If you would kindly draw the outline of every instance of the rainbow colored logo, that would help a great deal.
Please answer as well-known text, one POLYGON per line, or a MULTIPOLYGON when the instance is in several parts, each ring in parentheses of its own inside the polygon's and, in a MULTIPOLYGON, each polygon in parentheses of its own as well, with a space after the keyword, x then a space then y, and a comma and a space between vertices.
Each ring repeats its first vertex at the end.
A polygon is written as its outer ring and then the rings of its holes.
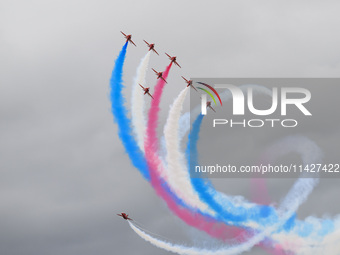
MULTIPOLYGON (((202 115, 206 115, 207 113, 206 109, 207 109, 208 106, 210 108, 215 112, 211 105, 211 102, 206 100, 206 95, 202 95, 201 100, 201 104, 202 106, 201 111, 202 115)), ((197 83, 207 87, 208 88, 216 95, 222 107, 222 101, 219 94, 218 93, 213 87, 205 83, 201 82, 197 82, 197 83)), ((217 104, 214 95, 208 90, 204 88, 200 87, 196 87, 199 89, 207 93, 212 99, 215 104, 216 106, 217 104)))

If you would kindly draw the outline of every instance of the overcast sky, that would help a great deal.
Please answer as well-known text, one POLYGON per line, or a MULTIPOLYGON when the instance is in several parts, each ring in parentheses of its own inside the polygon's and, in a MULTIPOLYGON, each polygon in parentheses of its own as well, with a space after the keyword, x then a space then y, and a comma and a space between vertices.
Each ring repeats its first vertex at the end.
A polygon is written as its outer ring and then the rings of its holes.
MULTIPOLYGON (((184 85, 179 75, 194 77, 339 77, 340 67, 339 1, 154 1, 78 0, 40 1, 17 1, 1 0, 0 5, 1 66, 0 87, 0 238, 1 255, 55 255, 162 254, 167 254, 140 239, 116 213, 128 212, 148 229, 176 241, 195 243, 207 239, 204 235, 190 229, 173 216, 130 162, 118 138, 116 126, 113 122, 108 95, 109 80, 114 61, 124 42, 120 30, 133 35, 137 47, 128 47, 124 79, 128 88, 132 82, 136 67, 147 49, 142 39, 156 43, 156 49, 162 56, 152 55, 150 66, 160 70, 169 62, 163 52, 177 55, 182 69, 173 67, 162 106, 164 115, 170 103, 184 85)), ((338 198, 339 189, 329 180, 320 185, 307 203, 301 209, 301 216, 313 214, 320 216, 325 212, 338 213, 340 209, 334 207, 331 198, 338 198)), ((230 194, 249 196, 248 180, 225 180, 217 184, 230 194)), ((273 199, 281 200, 290 184, 273 182, 269 185, 273 199)), ((149 71, 147 82, 155 84, 155 77, 149 71)), ((256 249, 248 254, 264 254, 256 249)), ((129 87, 126 91, 129 98, 129 87)))

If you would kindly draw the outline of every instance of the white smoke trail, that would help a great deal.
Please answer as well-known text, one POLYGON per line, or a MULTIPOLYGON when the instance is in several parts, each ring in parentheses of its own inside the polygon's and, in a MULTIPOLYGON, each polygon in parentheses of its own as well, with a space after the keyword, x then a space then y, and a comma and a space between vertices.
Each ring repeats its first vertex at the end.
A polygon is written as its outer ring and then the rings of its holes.
MULTIPOLYGON (((256 206, 256 204, 246 201, 242 196, 232 197, 220 192, 210 189, 209 193, 214 195, 217 202, 223 207, 227 202, 232 203, 236 207, 241 207, 248 208, 256 206)), ((180 140, 176 142, 178 144, 177 149, 181 141, 190 128, 190 114, 193 116, 197 116, 201 110, 201 106, 197 106, 190 112, 185 113, 181 117, 177 122, 177 127, 172 129, 173 133, 176 130, 180 130, 180 132, 177 131, 176 137, 180 140)), ((187 165, 177 158, 172 158, 172 163, 178 166, 180 162, 183 167, 176 167, 176 175, 183 177, 181 178, 187 177, 187 180, 184 180, 180 183, 190 183, 190 186, 185 186, 192 188, 190 177, 188 173, 187 165), (186 172, 181 174, 180 171, 186 172)), ((265 87, 257 85, 243 85, 239 87, 244 93, 249 89, 253 89, 253 94, 263 94, 272 97, 272 91, 265 87)), ((221 99, 224 103, 233 98, 229 90, 227 90, 220 94, 221 99)), ((254 228, 258 226, 257 222, 246 223, 245 226, 254 228)), ((174 179, 169 180, 170 186, 177 185, 177 178, 172 178, 174 179)), ((188 201, 192 198, 188 197, 182 197, 184 201, 188 201)), ((166 144, 165 152, 169 154, 169 148, 166 144)), ((197 208, 203 211, 206 210, 206 206, 197 208)), ((183 196, 187 196, 191 193, 183 192, 183 196)), ((186 187, 181 185, 179 190, 183 189, 186 187)), ((177 152, 177 156, 181 156, 181 152, 177 152)), ((232 224, 231 221, 227 223, 232 224)), ((175 143, 173 140, 172 143, 175 143)), ((169 161, 166 162, 169 164, 169 161)), ((168 131, 171 132, 171 130, 168 131)))
MULTIPOLYGON (((330 255, 340 255, 340 217, 339 215, 333 220, 334 226, 334 231, 330 233, 323 237, 316 236, 319 230, 317 229, 313 232, 313 236, 307 237, 302 237, 294 233, 286 234, 285 238, 279 237, 281 238, 275 238, 281 241, 281 246, 285 248, 286 251, 291 252, 297 255, 325 254, 330 255)), ((315 226, 320 223, 319 219, 315 219, 314 217, 309 217, 304 221, 311 223, 315 226)))
MULTIPOLYGON (((247 241, 240 244, 227 246, 212 250, 195 247, 190 247, 174 244, 160 240, 149 235, 129 222, 130 227, 143 239, 158 247, 166 250, 172 252, 185 255, 235 255, 249 250, 255 245, 259 243, 269 236, 279 228, 292 216, 299 206, 309 194, 310 189, 299 189, 300 194, 295 193, 297 190, 293 188, 286 200, 291 203, 291 207, 289 207, 284 203, 280 207, 277 212, 280 217, 278 222, 251 237, 247 241)), ((330 241, 334 241, 333 237, 330 241)))
MULTIPOLYGON (((189 113, 185 114, 179 119, 183 103, 187 90, 183 90, 179 96, 178 96, 170 110, 168 119, 164 131, 164 141, 165 147, 167 168, 166 175, 169 186, 173 188, 176 194, 187 203, 204 212, 207 212, 214 217, 215 213, 206 209, 210 209, 207 204, 202 202, 191 183, 188 170, 183 158, 183 154, 180 150, 180 142, 186 132, 189 128, 189 113)), ((208 192, 214 196, 216 202, 220 204, 223 208, 227 203, 232 203, 236 208, 240 207, 247 208, 255 207, 257 205, 249 202, 241 196, 233 197, 227 195, 210 188, 208 192)), ((265 87, 256 85, 244 85, 239 87, 243 92, 251 88, 255 94, 264 94, 271 97, 272 95, 272 91, 265 87)), ((226 91, 221 94, 221 99, 225 102, 232 98, 230 91, 226 91)), ((246 222, 243 226, 259 229, 260 228, 258 222, 246 222)), ((200 107, 196 107, 193 111, 194 116, 200 112, 200 107)), ((226 222, 229 224, 233 225, 233 222, 226 222)))
MULTIPOLYGON (((305 201, 319 180, 313 179, 301 180, 301 179, 297 182, 296 182, 293 188, 286 197, 282 205, 282 211, 289 211, 292 213, 295 211, 289 209, 295 208, 297 209, 301 203, 305 201)), ((189 128, 188 122, 189 124, 188 112, 182 116, 179 122, 184 124, 180 124, 180 129, 169 129, 165 132, 172 130, 176 130, 175 137, 179 138, 174 140, 178 141, 181 140, 189 128)), ((252 241, 248 241, 247 244, 248 249, 259 242, 266 237, 266 233, 274 232, 275 228, 267 229, 260 234, 256 235, 256 238, 252 238, 252 241)), ((258 92, 272 95, 269 90, 265 88, 259 86, 253 85, 246 85, 241 89, 246 89, 247 87, 251 87, 256 88, 254 92, 258 92)), ((214 253, 209 253, 205 250, 201 253, 203 251, 199 249, 199 253, 191 253, 193 248, 186 248, 190 250, 190 253, 179 253, 182 254, 220 254, 218 251, 211 251, 214 253)), ((191 194, 186 197, 186 202, 189 202, 189 204, 196 203, 197 201, 195 201, 197 194, 191 194)), ((179 158, 181 158, 181 153, 171 155, 170 158, 171 160, 172 156, 176 157, 178 160, 175 165, 172 165, 171 168, 177 169, 176 164, 184 160, 179 158)), ((176 110, 180 112, 177 115, 173 117, 177 119, 177 124, 178 122, 179 116, 183 103, 181 103, 179 108, 173 106, 174 108, 172 115, 176 114, 176 110)), ((230 93, 222 93, 223 101, 227 100, 232 97, 230 93)), ((173 143, 169 142, 171 143, 165 146, 179 146, 179 142, 173 143)), ((203 204, 198 206, 201 210, 205 210, 207 205, 203 204)), ((238 198, 238 204, 245 206, 244 201, 238 198)), ((282 235, 278 235, 276 240, 285 239, 287 242, 287 237, 282 239, 282 235)), ((179 180, 176 176, 170 183, 175 183, 179 180)), ((224 195, 221 199, 230 198, 222 193, 218 195, 224 195)), ((182 90, 183 95, 182 96, 184 100, 186 94, 182 90)), ((236 254, 238 253, 225 253, 224 250, 222 254, 236 254)), ((169 159, 169 154, 167 157, 168 162, 174 162, 169 159)), ((179 152, 179 149, 173 150, 171 148, 171 151, 179 152)), ((172 248, 177 247, 169 243, 168 243, 172 248)), ((171 124, 176 123, 174 120, 171 120, 171 124)), ((171 134, 167 139, 172 139, 171 134)), ((181 189, 176 188, 176 192, 181 189)), ((284 221, 286 220, 281 220, 281 225, 284 221)), ((282 217, 284 218, 288 219, 290 217, 282 217)), ((170 148, 167 148, 168 153, 170 148)), ((180 104, 180 101, 176 102, 180 104)), ((187 184, 185 187, 188 188, 187 184)), ((185 170, 186 174, 188 172, 185 170)), ((228 248, 230 251, 232 249, 228 248)))
MULTIPOLYGON (((210 194, 214 194, 216 199, 222 205, 222 207, 226 200, 232 202, 236 206, 240 206, 249 207, 254 206, 256 204, 250 203, 241 197, 236 198, 228 196, 226 194, 219 192, 214 191, 216 190, 211 190, 210 194)), ((308 179, 300 178, 295 184, 290 192, 294 192, 297 190, 302 189, 308 193, 305 194, 310 194, 311 190, 310 189, 316 185, 318 181, 317 177, 313 179, 308 179), (306 191, 309 190, 309 192, 306 191)), ((190 118, 190 114, 194 116, 200 115, 201 106, 199 105, 193 109, 189 114, 187 113, 183 114, 179 121, 181 125, 179 129, 182 130, 181 134, 187 133, 191 126, 187 125, 190 118)), ((263 94, 272 97, 272 91, 265 87, 257 85, 243 85, 239 87, 244 93, 247 90, 252 89, 254 94, 263 94)), ((229 100, 233 97, 229 90, 227 90, 220 94, 221 98, 224 102, 229 100)), ((256 222, 254 226, 252 223, 252 227, 256 226, 256 222)), ((286 199, 290 199, 289 195, 286 199)), ((305 199, 300 200, 304 201, 305 199)), ((305 151, 308 152, 308 150, 305 151)), ((301 193, 304 194, 306 193, 301 193)))
MULTIPOLYGON (((278 213, 282 216, 279 221, 275 224, 267 228, 263 231, 257 234, 250 238, 245 242, 235 245, 224 246, 216 249, 207 249, 196 247, 191 247, 175 244, 158 239, 147 234, 143 231, 135 226, 129 220, 128 222, 130 226, 135 232, 137 234, 146 241, 147 241, 159 248, 175 253, 185 255, 235 255, 249 250, 255 245, 262 241, 268 236, 275 231, 285 223, 292 215, 296 211, 297 207, 293 206, 285 212, 284 212, 282 208, 279 208, 278 213)), ((294 206, 296 205, 295 201, 292 201, 294 206)))
POLYGON ((319 241, 313 241, 309 242, 306 244, 301 248, 300 248, 296 254, 301 255, 320 254, 335 255, 339 255, 340 253, 340 241, 339 243, 340 237, 340 216, 338 215, 334 221, 335 227, 335 231, 327 235, 323 240, 319 241))
POLYGON ((142 59, 137 69, 136 77, 135 77, 133 86, 132 91, 131 109, 132 123, 133 130, 137 138, 137 142, 140 149, 144 152, 144 140, 146 127, 146 123, 144 109, 145 109, 144 104, 144 100, 145 98, 139 85, 140 84, 145 86, 145 78, 150 58, 150 50, 142 59))
MULTIPOLYGON (((301 155, 302 161, 304 165, 309 164, 317 163, 321 163, 322 159, 322 152, 318 146, 313 142, 304 136, 298 135, 286 137, 276 144, 268 149, 266 153, 266 158, 273 160, 291 152, 295 152, 301 155)), ((291 207, 293 199, 291 198, 298 196, 301 200, 294 200, 301 205, 302 200, 305 201, 306 197, 302 197, 301 194, 310 194, 312 190, 317 184, 319 180, 318 175, 308 176, 302 174, 289 192, 282 203, 282 206, 291 207)))
MULTIPOLYGON (((172 183, 177 184, 176 191, 185 201, 190 203, 193 199, 185 189, 189 187, 192 188, 189 177, 179 172, 184 170, 187 174, 187 169, 183 167, 183 160, 181 157, 179 141, 177 142, 177 138, 181 140, 188 126, 188 112, 181 119, 181 123, 186 123, 180 126, 180 128, 176 127, 174 120, 178 123, 179 114, 177 111, 176 119, 171 119, 173 125, 169 125, 164 129, 166 145, 166 152, 175 151, 176 153, 167 154, 167 161, 171 170, 169 173, 170 175, 169 182, 172 183), (182 130, 182 135, 177 131, 182 130), (174 175, 171 177, 172 172, 174 175), (184 190, 183 194, 180 193, 184 190), (187 177, 187 180, 183 179, 187 177)), ((304 163, 311 163, 320 162, 322 154, 318 146, 306 138, 298 136, 293 137, 289 137, 280 142, 275 149, 272 148, 268 151, 277 153, 278 155, 270 155, 269 158, 276 158, 285 154, 290 151, 294 151, 300 154, 304 163)), ((312 179, 299 179, 291 189, 281 205, 282 211, 288 211, 292 208, 298 208, 306 199, 318 182, 318 178, 312 179)), ((267 95, 271 96, 271 91, 263 87, 251 85, 242 86, 242 90, 253 88, 254 92, 267 94, 267 95)), ((222 206, 226 200, 231 200, 235 203, 235 199, 218 192, 214 192, 216 200, 220 202, 222 206)), ((242 206, 251 207, 253 204, 246 202, 243 198, 237 198, 237 203, 242 206)), ((222 94, 223 101, 227 100, 231 97, 230 93, 222 94)), ((287 234, 282 235, 277 235, 276 238, 287 241, 287 234)), ((250 223, 245 225, 255 227, 258 229, 264 229, 255 224, 250 223)), ((179 107, 175 108, 175 102, 172 110, 178 110, 179 107)), ((203 210, 206 208, 201 208, 199 209, 203 210)))
MULTIPOLYGON (((302 222, 297 221, 294 227, 287 233, 282 232, 273 234, 271 238, 279 243, 284 244, 284 248, 288 251, 294 252, 299 251, 298 253, 303 252, 302 254, 320 254, 317 252, 304 253, 305 250, 310 251, 314 249, 320 249, 321 246, 325 248, 324 243, 331 239, 331 236, 336 236, 336 233, 329 234, 323 242, 322 237, 318 234, 322 227, 321 222, 325 219, 318 219, 314 217, 309 217, 302 222), (307 224, 313 227, 313 233, 308 237, 303 238, 298 235, 299 228, 299 224, 307 224)), ((263 157, 265 161, 273 161, 289 153, 294 152, 299 154, 302 159, 303 165, 322 163, 323 154, 319 147, 312 141, 306 137, 299 135, 292 135, 294 136, 289 136, 282 139, 273 145, 267 148, 263 157)), ((300 176, 300 179, 296 182, 283 201, 281 206, 288 208, 294 203, 298 204, 297 207, 304 202, 317 184, 319 180, 318 178, 311 178, 303 179, 309 176, 300 176), (294 197, 299 198, 292 202, 294 197)), ((339 253, 340 249, 333 249, 335 250, 339 253)), ((339 254, 337 253, 326 253, 329 254, 339 254)), ((337 236, 339 239, 339 234, 337 236)))
MULTIPOLYGON (((194 208, 198 208, 205 213, 208 209, 208 205, 201 201, 198 195, 192 186, 190 179, 189 173, 186 166, 184 155, 181 151, 180 145, 179 128, 178 124, 185 99, 189 88, 187 87, 183 89, 175 100, 169 111, 167 120, 164 129, 164 134, 167 154, 166 155, 167 168, 166 171, 167 180, 174 192, 189 205, 194 208)), ((210 213, 213 214, 212 210, 210 213)))
MULTIPOLYGON (((300 178, 295 184, 283 201, 278 215, 282 216, 280 222, 258 234, 245 243, 235 246, 213 250, 185 247, 164 242, 172 249, 168 250, 182 254, 235 254, 248 249, 270 234, 287 220, 307 198, 317 184, 319 179, 306 179, 300 178)), ((144 96, 141 92, 138 83, 145 84, 145 76, 150 57, 150 52, 148 52, 141 61, 138 69, 133 88, 132 101, 132 116, 133 128, 136 135, 139 147, 144 151, 145 118, 144 111, 144 96)), ((340 236, 340 221, 339 218, 335 221, 335 231, 326 236, 322 241, 318 241, 302 239, 304 242, 303 248, 299 250, 299 254, 307 255, 312 254, 329 254, 333 255, 340 254, 340 246, 339 242, 340 236)), ((189 129, 189 114, 185 113, 180 120, 180 128, 176 135, 181 139, 189 129)), ((146 234, 129 222, 130 226, 134 231, 145 239, 145 235, 154 240, 149 242, 154 244, 158 242, 158 245, 162 245, 163 241, 158 240, 146 234), (144 237, 141 235, 144 233, 144 237)), ((301 240, 301 238, 291 233, 289 236, 293 239, 296 237, 301 240)), ((241 200, 237 201, 243 206, 246 201, 241 200)), ((226 93, 226 98, 230 98, 230 93, 226 93)), ((224 198, 233 199, 232 197, 224 196, 224 198)), ((283 240, 279 237, 277 239, 275 240, 283 240)), ((199 109, 195 111, 199 114, 199 109)), ((189 200, 193 201, 192 196, 189 200)), ((252 86, 256 88, 261 86, 252 86)), ((310 160, 306 160, 310 164, 310 160)), ((319 224, 316 221, 315 225, 319 224)), ((262 88, 264 92, 266 89, 262 88)), ((179 159, 179 162, 183 160, 179 159)))
MULTIPOLYGON (((187 112, 181 116, 179 120, 179 127, 181 127, 179 130, 179 140, 180 144, 186 134, 190 128, 190 112, 187 112)), ((164 160, 165 162, 166 152, 166 145, 164 136, 162 136, 160 141, 161 141, 160 151, 160 155, 164 160)))
MULTIPOLYGON (((277 212, 279 216, 279 221, 270 227, 268 227, 261 232, 255 235, 247 241, 239 245, 213 250, 209 250, 192 247, 186 247, 179 245, 177 245, 154 238, 135 227, 129 222, 130 225, 134 231, 146 240, 159 247, 167 250, 181 254, 236 254, 251 249, 252 247, 260 242, 271 234, 284 224, 296 211, 301 203, 303 203, 317 183, 317 179, 313 179, 311 180, 303 181, 303 184, 297 182, 287 196, 277 212)), ((179 137, 178 128, 174 128, 178 122, 179 117, 182 106, 181 100, 184 100, 187 91, 183 91, 176 100, 170 112, 171 117, 165 129, 165 136, 167 151, 176 151, 177 153, 170 155, 170 159, 174 159, 178 162, 170 167, 178 167, 181 161, 181 157, 179 151, 179 141, 177 140, 179 137), (177 138, 175 143, 171 142, 176 138, 177 138), (174 130, 174 133, 170 132, 174 130)), ((170 177, 171 182, 178 181, 177 177, 173 178, 170 177)), ((170 164, 169 160, 169 156, 167 156, 168 164, 170 164)), ((186 197, 187 201, 193 197, 186 197)), ((180 178, 186 178, 183 174, 180 178)), ((266 91, 262 88, 259 90, 266 91)), ((190 181, 189 179, 184 182, 190 181)))

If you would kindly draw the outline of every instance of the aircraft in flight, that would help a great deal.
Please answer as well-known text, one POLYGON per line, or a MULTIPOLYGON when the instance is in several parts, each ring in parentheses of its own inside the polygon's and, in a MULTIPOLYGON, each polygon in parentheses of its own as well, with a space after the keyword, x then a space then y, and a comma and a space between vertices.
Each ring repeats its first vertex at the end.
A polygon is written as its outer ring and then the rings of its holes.
POLYGON ((126 40, 127 43, 128 41, 132 43, 132 44, 136 46, 136 44, 132 41, 131 37, 132 39, 132 35, 130 34, 131 35, 127 35, 121 31, 120 31, 124 36, 126 40))
POLYGON ((149 91, 151 89, 148 87, 144 88, 146 87, 144 87, 140 84, 139 84, 144 91, 144 95, 148 94, 152 99, 154 99, 152 95, 151 95, 149 91))
POLYGON ((207 101, 206 106, 208 107, 216 113, 216 112, 211 105, 211 101, 207 101))
POLYGON ((196 88, 192 85, 193 81, 192 80, 188 80, 182 76, 181 76, 186 82, 187 83, 187 87, 191 86, 194 90, 198 92, 196 88))
POLYGON ((167 83, 167 81, 163 78, 162 74, 163 76, 163 72, 158 72, 154 69, 152 67, 152 70, 156 73, 157 77, 157 79, 161 78, 163 81, 167 83))
POLYGON ((176 59, 178 58, 176 56, 172 57, 168 54, 166 53, 165 53, 169 58, 170 59, 172 63, 176 64, 177 66, 181 68, 181 66, 177 63, 176 59))
POLYGON ((131 217, 130 219, 126 213, 122 213, 120 214, 116 214, 119 216, 125 219, 126 220, 132 220, 131 217))
POLYGON ((148 46, 149 47, 149 51, 151 50, 154 51, 158 56, 159 54, 158 53, 154 48, 155 44, 153 43, 150 44, 144 40, 143 40, 148 46))

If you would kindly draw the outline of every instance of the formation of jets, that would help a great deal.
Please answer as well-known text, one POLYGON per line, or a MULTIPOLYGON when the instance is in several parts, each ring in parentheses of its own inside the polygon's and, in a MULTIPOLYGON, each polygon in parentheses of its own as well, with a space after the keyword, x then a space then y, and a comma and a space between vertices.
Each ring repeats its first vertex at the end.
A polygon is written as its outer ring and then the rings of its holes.
MULTIPOLYGON (((158 55, 160 54, 155 50, 155 44, 153 43, 149 43, 145 40, 143 40, 147 45, 149 49, 148 50, 148 51, 152 51, 158 55)), ((177 61, 177 57, 176 56, 172 56, 167 53, 164 54, 170 59, 171 63, 173 63, 179 67, 181 68, 177 61)), ((123 35, 126 40, 126 42, 130 42, 134 45, 136 46, 136 45, 132 40, 132 36, 131 34, 127 35, 124 32, 120 31, 123 35)), ((150 92, 150 88, 149 87, 145 87, 140 84, 139 84, 143 90, 145 95, 148 94, 153 100, 153 97, 150 92)), ((198 92, 196 88, 193 86, 193 82, 192 80, 188 80, 182 76, 181 76, 185 81, 187 85, 187 87, 191 87, 192 88, 196 91, 198 92)), ((165 82, 167 83, 163 76, 163 72, 158 72, 154 69, 152 67, 152 69, 155 73, 157 77, 157 79, 161 79, 165 82)), ((209 108, 215 112, 217 112, 212 108, 210 100, 207 103, 207 108, 209 108)), ((126 214, 122 213, 120 216, 126 219, 125 216, 129 219, 126 214)))

